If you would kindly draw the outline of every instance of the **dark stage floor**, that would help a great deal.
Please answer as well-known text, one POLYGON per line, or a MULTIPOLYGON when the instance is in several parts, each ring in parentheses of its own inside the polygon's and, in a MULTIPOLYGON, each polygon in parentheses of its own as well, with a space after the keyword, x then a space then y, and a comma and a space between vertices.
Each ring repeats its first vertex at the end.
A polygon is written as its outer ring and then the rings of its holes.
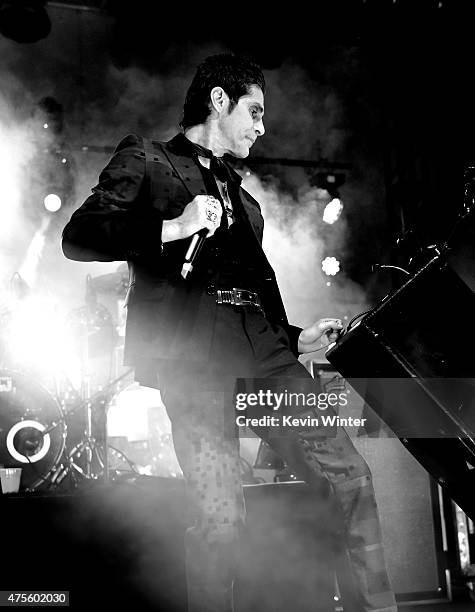
POLYGON ((401 612, 475 612, 475 601, 471 602, 461 603, 448 602, 433 604, 403 606, 399 608, 401 612))
POLYGON ((469 601, 467 602, 449 602, 439 603, 423 604, 415 606, 400 606, 399 608, 401 612, 475 612, 475 601, 469 601))
MULTIPOLYGON (((95 486, 69 494, 23 493, 0 497, 0 515, 9 528, 4 532, 2 544, 8 553, 8 562, 2 565, 2 589, 70 592, 70 609, 82 611, 90 609, 93 592, 96 608, 101 610, 134 609, 144 612, 186 612, 186 596, 183 539, 186 526, 183 482, 178 479, 159 479, 142 476, 137 481, 95 486)), ((304 484, 296 483, 245 486, 248 520, 241 544, 242 557, 235 589, 236 612, 331 612, 334 608, 335 571, 342 568, 332 538, 330 507, 304 484)), ((475 602, 447 603, 401 606, 399 612, 475 612, 475 602)))

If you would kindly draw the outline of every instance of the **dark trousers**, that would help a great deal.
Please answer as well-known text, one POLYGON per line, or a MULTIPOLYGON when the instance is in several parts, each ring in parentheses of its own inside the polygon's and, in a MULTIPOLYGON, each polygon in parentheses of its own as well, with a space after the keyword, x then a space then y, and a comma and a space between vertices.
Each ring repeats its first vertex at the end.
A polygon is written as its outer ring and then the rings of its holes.
MULTIPOLYGON (((219 310, 213 333, 213 361, 200 363, 184 362, 163 362, 159 367, 159 386, 171 421, 175 450, 187 484, 191 526, 186 533, 185 542, 189 612, 232 612, 232 587, 237 561, 239 537, 246 516, 240 476, 239 441, 235 431, 235 383, 237 377, 262 379, 307 380, 312 377, 290 351, 286 334, 281 328, 270 325, 262 315, 252 310, 223 305, 219 310)), ((335 437, 314 437, 294 428, 287 435, 273 436, 264 430, 260 432, 300 479, 321 490, 323 481, 330 484, 344 519, 345 535, 353 576, 362 610, 393 612, 397 609, 388 578, 382 545, 381 532, 370 471, 343 428, 339 426, 335 437)))

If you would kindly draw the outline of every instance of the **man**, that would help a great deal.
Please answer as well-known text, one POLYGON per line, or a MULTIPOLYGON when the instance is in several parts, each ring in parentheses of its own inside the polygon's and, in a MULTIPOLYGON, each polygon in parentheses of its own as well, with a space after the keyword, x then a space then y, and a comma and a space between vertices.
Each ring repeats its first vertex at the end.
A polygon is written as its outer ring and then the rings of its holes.
MULTIPOLYGON (((322 347, 321 338, 334 340, 343 326, 338 319, 321 319, 305 330, 289 325, 272 269, 261 248, 263 221, 258 203, 240 187, 241 178, 222 158, 226 154, 245 159, 256 139, 263 134, 265 80, 259 67, 244 58, 226 54, 209 57, 200 65, 186 95, 181 133, 165 144, 130 136, 121 141, 92 194, 72 217, 63 234, 64 255, 75 260, 128 260, 130 269, 125 361, 135 366, 136 378, 144 384, 159 387, 172 423, 174 446, 186 480, 194 524, 187 532, 185 540, 189 605, 190 612, 232 611, 232 587, 239 534, 245 518, 239 466, 239 445, 234 430, 233 396, 236 379, 278 379, 309 382, 310 375, 297 359, 298 354, 322 347), (181 273, 191 236, 205 227, 210 232, 190 274, 184 279, 181 273)), ((261 431, 299 477, 317 486, 326 478, 331 484, 345 516, 348 546, 362 610, 396 611, 386 572, 376 507, 369 470, 341 427, 334 438, 315 439, 299 431, 275 438, 261 431)))

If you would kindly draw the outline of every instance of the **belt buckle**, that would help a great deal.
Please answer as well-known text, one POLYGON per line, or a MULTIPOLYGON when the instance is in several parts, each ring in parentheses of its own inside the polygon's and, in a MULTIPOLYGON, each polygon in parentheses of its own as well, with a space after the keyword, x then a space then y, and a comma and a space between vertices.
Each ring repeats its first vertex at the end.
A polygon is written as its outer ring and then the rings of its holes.
POLYGON ((234 288, 228 290, 224 289, 216 289, 216 303, 221 304, 228 304, 238 306, 244 306, 249 305, 257 307, 260 312, 264 313, 258 294, 255 292, 250 291, 246 289, 234 288))
POLYGON ((243 306, 248 305, 256 306, 263 313, 263 309, 259 297, 257 293, 245 289, 233 288, 233 296, 235 305, 243 306), (242 294, 247 294, 248 297, 246 297, 242 294))
POLYGON ((251 296, 251 292, 245 289, 233 288, 232 290, 233 294, 233 298, 234 304, 239 306, 248 305, 253 303, 251 296), (245 298, 243 294, 247 294, 249 297, 245 298))

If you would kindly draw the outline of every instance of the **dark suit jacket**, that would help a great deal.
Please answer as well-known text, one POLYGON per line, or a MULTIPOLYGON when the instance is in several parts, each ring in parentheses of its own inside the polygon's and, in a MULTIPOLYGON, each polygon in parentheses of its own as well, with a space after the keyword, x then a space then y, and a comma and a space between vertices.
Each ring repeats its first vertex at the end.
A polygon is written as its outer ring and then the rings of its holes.
MULTIPOLYGON (((161 246, 162 220, 178 217, 194 195, 206 193, 203 177, 186 145, 190 143, 181 133, 167 143, 153 142, 153 156, 150 171, 146 172, 144 145, 142 137, 130 135, 121 141, 109 163, 100 175, 98 185, 92 189, 93 193, 72 216, 63 233, 63 251, 67 258, 82 261, 128 261, 130 274, 125 351, 125 364, 137 364, 140 360, 169 359, 203 360, 209 356, 211 334, 216 308, 220 308, 206 292, 206 283, 191 276, 186 280, 181 277, 180 271, 190 239, 175 241, 161 246)), ((289 337, 289 347, 297 356, 297 342, 300 329, 289 325, 273 271, 261 247, 264 224, 259 205, 240 185, 240 177, 229 167, 234 179, 233 188, 237 190, 245 212, 245 219, 252 231, 247 232, 265 273, 264 293, 261 297, 270 324, 283 326, 289 337)))

